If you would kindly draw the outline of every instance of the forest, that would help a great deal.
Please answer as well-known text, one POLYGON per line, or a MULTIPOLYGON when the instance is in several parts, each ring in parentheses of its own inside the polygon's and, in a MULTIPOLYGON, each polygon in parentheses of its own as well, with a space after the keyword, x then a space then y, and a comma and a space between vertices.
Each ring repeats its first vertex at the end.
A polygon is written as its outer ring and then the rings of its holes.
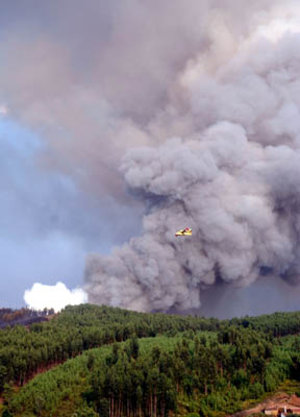
POLYGON ((116 342, 122 342, 134 334, 138 337, 151 337, 168 332, 174 334, 188 329, 195 330, 217 330, 221 323, 216 319, 209 319, 159 314, 147 314, 132 312, 115 308, 82 305, 76 307, 68 306, 62 313, 55 316, 52 320, 41 323, 36 323, 25 327, 21 325, 8 326, 0 331, 0 394, 2 391, 5 383, 11 381, 15 384, 21 386, 36 373, 50 366, 64 362, 67 358, 72 358, 88 349, 116 342))
POLYGON ((27 308, 23 308, 18 310, 14 310, 9 308, 2 308, 0 311, 0 328, 4 328, 8 326, 13 326, 18 324, 25 325, 29 325, 38 322, 47 321, 47 318, 54 314, 54 310, 45 308, 43 311, 37 311, 27 308))
POLYGON ((82 305, 74 307, 69 306, 50 321, 33 324, 27 327, 15 326, 0 330, 0 378, 3 403, 2 416, 81 417, 87 416, 120 417, 163 417, 177 415, 187 415, 195 417, 220 417, 236 412, 242 408, 245 401, 257 399, 272 392, 286 379, 300 380, 300 312, 290 313, 278 313, 262 316, 228 320, 209 319, 200 317, 139 313, 103 306, 82 305))

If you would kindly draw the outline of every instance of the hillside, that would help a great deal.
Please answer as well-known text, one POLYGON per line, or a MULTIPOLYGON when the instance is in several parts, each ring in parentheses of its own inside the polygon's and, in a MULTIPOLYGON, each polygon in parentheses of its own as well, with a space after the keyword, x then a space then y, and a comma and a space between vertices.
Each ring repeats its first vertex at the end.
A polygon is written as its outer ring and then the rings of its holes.
POLYGON ((97 347, 107 344, 124 341, 134 334, 138 337, 152 337, 160 333, 174 333, 186 330, 217 330, 220 326, 221 322, 215 319, 209 319, 159 314, 147 314, 132 312, 116 308, 103 307, 89 305, 69 306, 61 313, 57 315, 50 321, 34 324, 26 327, 18 325, 0 330, 0 395, 3 390, 4 384, 11 381, 15 384, 21 386, 37 373, 41 371, 75 356, 90 348, 97 347))
POLYGON ((298 379, 300 374, 300 322, 300 313, 277 313, 273 315, 227 321, 159 314, 142 314, 119 309, 84 305, 76 307, 68 307, 50 322, 32 325, 27 331, 19 327, 1 331, 1 357, 4 405, 3 416, 53 416, 62 417, 75 416, 139 417, 194 413, 194 417, 220 417, 234 413, 245 407, 248 403, 272 392, 287 378, 298 379), (14 389, 6 382, 13 381, 23 385, 31 363, 41 367, 56 360, 61 361, 81 353, 84 349, 88 351, 47 372, 39 375, 19 389, 14 389), (3 356, 6 349, 15 354, 8 365, 9 356, 3 356), (21 344, 22 349, 13 349, 12 344, 14 340, 21 344), (20 380, 20 364, 23 364, 23 380, 20 380))
POLYGON ((138 340, 133 338, 126 342, 91 350, 46 373, 39 375, 8 400, 8 408, 11 414, 16 417, 42 416, 72 417, 76 411, 78 416, 150 416, 161 416, 176 412, 180 415, 209 416, 223 416, 239 411, 247 401, 256 399, 275 388, 284 378, 296 376, 292 358, 296 351, 286 352, 287 343, 276 346, 271 356, 269 343, 261 339, 261 335, 253 333, 248 338, 244 330, 238 346, 249 349, 245 372, 241 353, 234 344, 219 344, 217 332, 182 333, 172 337, 160 336, 138 340))
POLYGON ((27 326, 31 324, 46 321, 49 317, 53 315, 54 311, 50 309, 51 310, 45 309, 42 311, 37 311, 26 308, 15 310, 7 308, 2 308, 0 311, 0 328, 4 328, 8 326, 12 326, 19 325, 27 326))

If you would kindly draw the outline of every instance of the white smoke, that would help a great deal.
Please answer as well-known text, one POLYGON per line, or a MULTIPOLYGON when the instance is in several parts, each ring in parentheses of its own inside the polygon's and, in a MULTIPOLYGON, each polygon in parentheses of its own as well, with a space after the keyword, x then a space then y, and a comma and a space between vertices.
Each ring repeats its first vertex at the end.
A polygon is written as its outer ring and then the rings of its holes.
POLYGON ((56 285, 46 285, 39 283, 34 283, 31 289, 26 290, 24 293, 24 301, 28 307, 37 310, 42 310, 45 308, 52 308, 57 312, 64 308, 65 306, 70 305, 76 305, 88 302, 87 301, 87 295, 81 288, 75 289, 68 289, 65 284, 61 282, 57 282, 56 285))

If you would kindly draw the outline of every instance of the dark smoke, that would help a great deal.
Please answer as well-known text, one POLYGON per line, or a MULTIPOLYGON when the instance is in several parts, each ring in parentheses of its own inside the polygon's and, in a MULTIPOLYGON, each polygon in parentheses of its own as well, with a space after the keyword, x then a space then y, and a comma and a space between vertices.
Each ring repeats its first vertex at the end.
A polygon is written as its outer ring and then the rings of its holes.
POLYGON ((152 206, 143 216, 143 236, 136 237, 120 248, 116 248, 110 256, 90 255, 86 267, 86 286, 91 302, 106 303, 139 310, 185 310, 199 307, 201 290, 215 284, 217 280, 237 286, 249 285, 267 272, 296 284, 300 282, 300 247, 299 243, 300 221, 300 167, 299 138, 300 80, 298 76, 300 68, 300 25, 290 13, 299 11, 292 2, 287 5, 269 10, 263 23, 259 19, 259 10, 252 20, 251 30, 236 40, 230 26, 226 21, 226 13, 219 9, 214 11, 213 20, 217 25, 210 34, 211 43, 196 56, 186 61, 185 69, 177 75, 168 103, 151 125, 152 131, 167 138, 159 144, 131 149, 123 159, 121 169, 129 189, 145 201, 145 207, 152 206), (174 239, 176 229, 190 225, 193 230, 193 238, 174 239))

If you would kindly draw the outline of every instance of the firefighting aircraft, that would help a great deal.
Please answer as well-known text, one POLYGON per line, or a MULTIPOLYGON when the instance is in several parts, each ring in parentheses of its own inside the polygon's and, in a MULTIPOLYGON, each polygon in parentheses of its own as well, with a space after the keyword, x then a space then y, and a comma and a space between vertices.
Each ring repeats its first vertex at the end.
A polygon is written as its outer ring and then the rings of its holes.
POLYGON ((175 235, 176 237, 181 236, 192 236, 192 229, 188 227, 184 228, 186 229, 181 229, 176 232, 175 235))

